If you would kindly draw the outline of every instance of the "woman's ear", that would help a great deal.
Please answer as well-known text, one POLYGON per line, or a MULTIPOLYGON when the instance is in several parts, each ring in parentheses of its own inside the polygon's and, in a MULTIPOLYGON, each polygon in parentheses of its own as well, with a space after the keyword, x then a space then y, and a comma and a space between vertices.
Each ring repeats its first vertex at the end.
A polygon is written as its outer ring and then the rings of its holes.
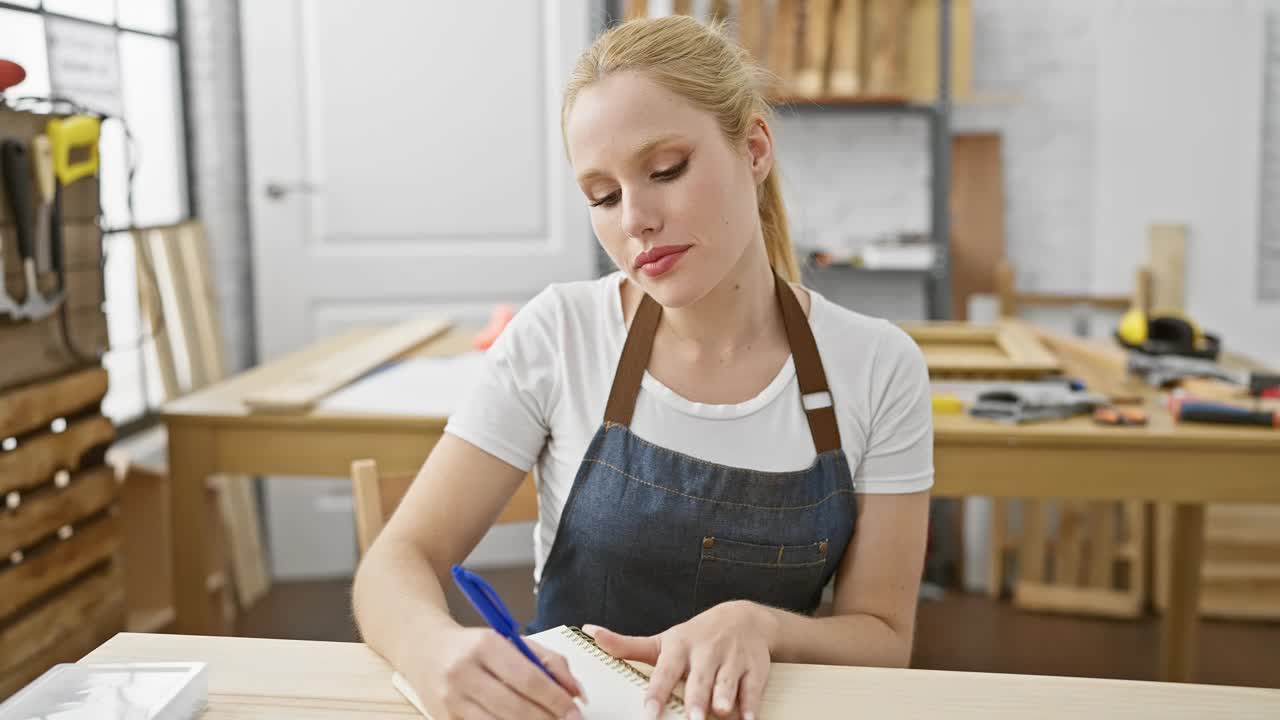
POLYGON ((746 143, 753 178, 756 185, 760 185, 768 177, 774 162, 772 133, 767 123, 763 118, 755 118, 752 122, 747 134, 746 143))

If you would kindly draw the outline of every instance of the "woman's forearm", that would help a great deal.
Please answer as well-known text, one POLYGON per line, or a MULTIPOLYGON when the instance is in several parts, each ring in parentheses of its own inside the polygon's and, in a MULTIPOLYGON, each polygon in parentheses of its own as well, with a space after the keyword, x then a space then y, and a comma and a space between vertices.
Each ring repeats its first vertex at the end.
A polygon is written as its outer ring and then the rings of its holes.
POLYGON ((777 662, 894 667, 905 667, 910 663, 913 627, 897 629, 881 618, 865 613, 856 613, 819 618, 810 617, 760 605, 772 636, 772 661, 777 662))
POLYGON ((444 631, 460 627, 449 613, 446 599, 436 572, 426 556, 414 544, 387 537, 372 546, 361 563, 355 578, 353 590, 353 610, 358 627, 365 642, 397 668, 403 668, 421 659, 430 639, 444 631))

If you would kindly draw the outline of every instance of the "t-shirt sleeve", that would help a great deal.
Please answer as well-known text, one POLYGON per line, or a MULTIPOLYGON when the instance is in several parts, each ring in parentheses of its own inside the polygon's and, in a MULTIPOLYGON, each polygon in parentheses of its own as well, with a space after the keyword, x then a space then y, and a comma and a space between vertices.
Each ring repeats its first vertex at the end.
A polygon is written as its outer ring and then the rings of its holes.
POLYGON ((933 427, 931 393, 927 368, 922 351, 910 336, 895 325, 886 322, 887 329, 874 360, 870 398, 870 420, 866 450, 855 475, 855 484, 859 492, 893 494, 923 491, 933 486, 933 427))
POLYGON ((555 361, 555 332, 560 314, 555 290, 549 287, 520 309, 483 356, 483 370, 473 382, 464 402, 450 416, 444 430, 526 472, 534 466, 547 440, 553 399, 558 396, 558 367, 555 361))

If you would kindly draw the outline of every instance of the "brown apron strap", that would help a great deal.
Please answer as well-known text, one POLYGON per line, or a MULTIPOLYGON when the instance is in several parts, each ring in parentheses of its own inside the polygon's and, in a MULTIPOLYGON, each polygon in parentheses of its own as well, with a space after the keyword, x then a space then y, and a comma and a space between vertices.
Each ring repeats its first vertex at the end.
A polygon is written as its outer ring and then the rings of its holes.
POLYGON ((834 403, 809 321, 789 284, 775 274, 775 288, 796 370, 802 401, 813 393, 826 393, 826 406, 805 410, 814 444, 818 453, 841 448, 841 443, 834 411, 834 403))
MULTIPOLYGON (((814 393, 826 393, 827 406, 805 410, 815 447, 818 453, 840 448, 841 444, 834 411, 834 404, 809 322, 789 285, 775 273, 776 294, 782 314, 785 329, 796 369, 802 399, 814 393)), ((642 298, 631 324, 618 364, 605 413, 605 422, 628 426, 634 413, 636 400, 652 349, 653 340, 662 311, 662 306, 646 294, 642 298)))
POLYGON ((605 422, 629 426, 644 373, 647 367, 657 326, 662 312, 662 306, 645 293, 634 316, 618 363, 605 413, 605 422))

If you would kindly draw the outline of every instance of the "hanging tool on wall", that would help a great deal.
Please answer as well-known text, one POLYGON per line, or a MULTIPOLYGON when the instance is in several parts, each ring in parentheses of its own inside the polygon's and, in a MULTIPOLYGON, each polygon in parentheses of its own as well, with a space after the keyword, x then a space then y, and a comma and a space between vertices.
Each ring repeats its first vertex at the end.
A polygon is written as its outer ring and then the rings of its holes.
POLYGON ((32 214, 34 200, 30 153, 26 143, 10 138, 0 141, 0 158, 5 186, 5 194, 14 218, 19 252, 23 268, 26 285, 26 298, 16 313, 18 318, 35 321, 42 319, 53 313, 62 302, 64 295, 60 290, 48 299, 41 293, 38 285, 35 261, 35 230, 32 214))

